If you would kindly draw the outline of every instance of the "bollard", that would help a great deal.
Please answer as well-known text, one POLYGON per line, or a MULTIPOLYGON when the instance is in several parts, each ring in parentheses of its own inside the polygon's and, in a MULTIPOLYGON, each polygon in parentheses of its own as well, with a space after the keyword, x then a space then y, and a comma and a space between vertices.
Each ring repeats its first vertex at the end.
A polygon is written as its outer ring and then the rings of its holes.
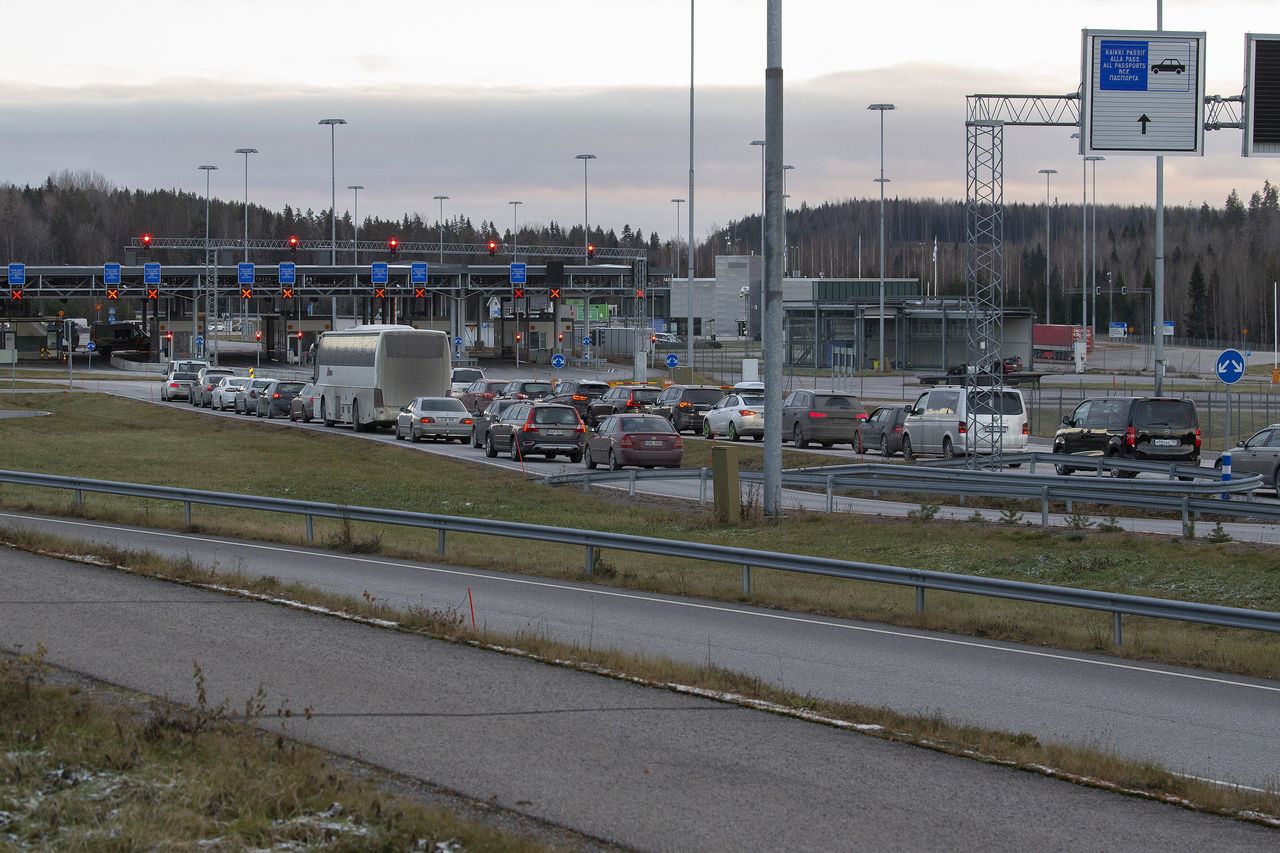
POLYGON ((1041 505, 1042 527, 1046 529, 1049 525, 1049 486, 1043 486, 1041 496, 1042 500, 1041 505))
POLYGON ((437 552, 439 557, 443 558, 446 553, 446 530, 442 526, 438 531, 438 539, 437 552))
POLYGON ((185 525, 189 528, 192 524, 192 509, 190 501, 184 501, 184 511, 185 525))
MULTIPOLYGON (((1229 482, 1232 477, 1232 458, 1230 450, 1223 452, 1221 459, 1222 463, 1222 482, 1229 482)), ((1230 493, 1223 492, 1220 496, 1222 500, 1230 500, 1230 493)))
POLYGON ((633 469, 630 473, 628 485, 628 497, 635 497, 636 487, 637 471, 633 469))
POLYGON ((78 489, 74 493, 74 504, 77 511, 82 513, 84 505, 83 494, 82 490, 78 489))
POLYGON ((1181 513, 1184 538, 1192 538, 1192 531, 1189 509, 1189 496, 1183 496, 1181 500, 1181 513))
POLYGON ((833 512, 834 497, 833 491, 834 485, 834 475, 829 474, 826 479, 826 512, 830 514, 833 512))
POLYGON ((582 489, 584 493, 589 493, 591 481, 590 478, 590 474, 583 476, 582 483, 582 489))
POLYGON ((593 575, 595 553, 595 549, 593 545, 586 545, 585 570, 585 575, 593 575))
POLYGON ((310 543, 314 542, 314 517, 308 513, 305 517, 306 525, 306 540, 310 543))
POLYGON ((712 447, 713 486, 715 513, 718 522, 722 524, 735 524, 741 520, 742 512, 742 499, 737 448, 722 446, 712 447))
POLYGON ((699 469, 699 501, 700 505, 705 505, 706 501, 706 489, 708 468, 703 467, 699 469))
POLYGON ((742 594, 745 596, 751 596, 751 567, 747 564, 742 564, 742 594))
POLYGON ((916 595, 916 614, 921 616, 924 612, 925 606, 925 587, 921 586, 915 587, 916 595))
POLYGON ((1123 645, 1122 614, 1118 611, 1113 612, 1113 642, 1114 646, 1119 647, 1123 645))

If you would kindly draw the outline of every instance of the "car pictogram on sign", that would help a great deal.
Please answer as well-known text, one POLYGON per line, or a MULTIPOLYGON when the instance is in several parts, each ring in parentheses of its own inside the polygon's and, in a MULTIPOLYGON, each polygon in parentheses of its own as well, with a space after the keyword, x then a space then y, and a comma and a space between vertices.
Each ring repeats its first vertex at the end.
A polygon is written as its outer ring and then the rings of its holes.
POLYGON ((1177 74, 1181 74, 1186 70, 1186 66, 1180 61, 1176 59, 1166 58, 1156 64, 1152 65, 1150 69, 1153 74, 1158 74, 1162 72, 1173 72, 1177 74))

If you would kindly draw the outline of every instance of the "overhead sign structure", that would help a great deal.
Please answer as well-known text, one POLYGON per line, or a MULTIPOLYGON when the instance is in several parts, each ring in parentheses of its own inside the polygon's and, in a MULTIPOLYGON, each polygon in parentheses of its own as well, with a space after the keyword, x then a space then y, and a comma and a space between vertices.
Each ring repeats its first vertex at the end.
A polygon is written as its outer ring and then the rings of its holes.
POLYGON ((18 286, 25 285, 25 264, 21 263, 10 263, 8 266, 8 283, 12 286, 18 286))
POLYGON ((371 264, 371 283, 384 285, 388 284, 389 278, 389 268, 387 263, 383 262, 376 262, 371 264))
POLYGON ((1244 377, 1246 370, 1246 358, 1236 349, 1227 349, 1220 354, 1215 364, 1215 373, 1218 379, 1225 384, 1232 385, 1238 382, 1244 377))
POLYGON ((1204 32, 1084 30, 1082 60, 1083 80, 1081 154, 1202 155, 1204 135, 1204 32))
POLYGON ((159 285, 161 282, 161 264, 158 262, 148 262, 143 265, 143 283, 159 285))
POLYGON ((1243 156, 1280 156, 1280 35, 1272 35, 1247 33, 1245 37, 1245 102, 1243 111, 1243 156))
POLYGON ((253 285, 255 282, 255 264, 248 262, 237 263, 237 279, 238 285, 253 285))
POLYGON ((278 265, 278 283, 281 285, 296 285, 296 264, 289 262, 283 262, 278 265))
POLYGON ((510 283, 514 285, 519 284, 527 284, 527 265, 524 263, 512 263, 510 266, 510 283))
POLYGON ((410 279, 412 284, 417 285, 424 285, 428 283, 428 264, 425 262, 413 262, 410 266, 410 279))
POLYGON ((103 279, 105 285, 117 285, 121 284, 121 265, 118 263, 110 262, 103 265, 103 279))

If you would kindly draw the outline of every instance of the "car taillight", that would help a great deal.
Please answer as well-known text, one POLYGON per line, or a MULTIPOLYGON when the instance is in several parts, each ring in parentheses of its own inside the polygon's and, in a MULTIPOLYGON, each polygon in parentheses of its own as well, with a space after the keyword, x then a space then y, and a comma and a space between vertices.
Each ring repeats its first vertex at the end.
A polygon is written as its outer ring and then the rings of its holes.
POLYGON ((434 423, 434 419, 430 417, 420 417, 420 423, 427 424, 434 423))
POLYGON ((1202 444, 1202 437, 1200 428, 1196 426, 1194 434, 1194 445, 1197 449, 1201 448, 1202 444))
POLYGON ((692 408, 692 404, 687 401, 682 401, 678 404, 678 408, 692 408))
POLYGON ((633 448, 633 441, 632 436, 628 435, 624 435, 621 439, 619 443, 621 447, 628 448, 633 448))
POLYGON ((214 386, 210 384, 211 385, 206 385, 206 391, 212 391, 214 386))
POLYGON ((635 408, 638 404, 634 397, 629 397, 626 406, 628 408, 635 408))
POLYGON ((673 446, 674 449, 682 449, 683 445, 683 441, 681 436, 677 435, 675 438, 673 446))
POLYGON ((276 392, 272 394, 272 399, 281 399, 281 394, 278 392, 276 392))
POLYGON ((176 388, 180 387, 178 382, 171 382, 169 386, 169 387, 174 388, 176 388))
POLYGON ((472 425, 474 422, 472 418, 463 418, 460 423, 463 425, 472 425))
POLYGON ((813 419, 822 418, 826 418, 827 416, 826 412, 812 411, 807 412, 809 418, 813 419))
POLYGON ((967 422, 958 422, 958 433, 962 435, 967 434, 967 422))
POLYGON ((532 415, 530 415, 529 418, 522 427, 522 432, 537 432, 539 427, 533 422, 532 415))
POLYGON ((491 400, 495 397, 494 393, 483 392, 478 395, 481 399, 491 400))
POLYGON ((753 416, 757 414, 754 410, 746 409, 741 409, 737 411, 741 416, 746 417, 753 416))
POLYGON ((1129 447, 1136 447, 1136 429, 1132 426, 1128 426, 1125 431, 1124 440, 1125 445, 1129 447))
POLYGON ((868 414, 865 412, 860 412, 855 415, 856 420, 864 421, 868 420, 868 414))
POLYGON ((514 399, 522 400, 528 399, 528 395, 518 392, 514 395, 514 399))
POLYGON ((1024 422, 1022 426, 1022 432, 1021 430, 1023 436, 1029 436, 1029 423, 1024 422))
POLYGON ((588 400, 588 396, 577 394, 575 394, 570 398, 574 401, 584 401, 588 400))
POLYGON ((898 433, 903 432, 903 425, 895 425, 892 430, 893 432, 898 433))
POLYGON ((580 421, 577 424, 574 429, 575 432, 580 433, 585 433, 587 430, 585 424, 580 421))

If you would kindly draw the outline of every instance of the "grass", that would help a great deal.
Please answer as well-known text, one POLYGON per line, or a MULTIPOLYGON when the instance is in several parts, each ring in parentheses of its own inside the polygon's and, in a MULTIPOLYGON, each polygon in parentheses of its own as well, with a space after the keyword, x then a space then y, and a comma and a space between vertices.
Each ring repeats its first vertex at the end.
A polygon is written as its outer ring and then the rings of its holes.
POLYGON ((0 847, 55 849, 147 850, 164 849, 385 849, 529 851, 546 849, 540 844, 425 805, 340 769, 322 751, 247 726, 246 721, 276 718, 285 731, 306 725, 306 711, 293 718, 283 709, 267 712, 258 696, 250 698, 243 710, 209 706, 203 699, 203 677, 197 665, 193 674, 200 699, 194 708, 156 699, 143 708, 137 702, 47 682, 40 649, 31 655, 0 657, 0 814, 0 847))
MULTIPOLYGON (((1005 765, 1081 784, 1280 827, 1280 793, 1257 792, 1206 783, 1169 772, 1156 764, 1124 760, 1092 746, 1042 742, 1031 735, 950 723, 937 714, 909 714, 853 703, 815 699, 721 667, 692 665, 613 649, 564 643, 531 632, 510 636, 487 631, 472 632, 456 611, 398 610, 368 595, 358 599, 315 590, 300 584, 282 584, 275 579, 220 572, 185 561, 169 560, 150 554, 55 540, 53 546, 71 549, 78 555, 93 554, 99 562, 149 576, 281 600, 296 602, 295 606, 320 607, 339 615, 375 621, 379 626, 514 654, 632 682, 690 693, 902 742, 966 758, 1005 765)), ((46 537, 28 537, 18 546, 39 550, 51 546, 46 537)))
MULTIPOLYGON (((711 507, 638 498, 613 490, 552 489, 505 472, 388 445, 356 444, 347 437, 225 418, 210 418, 184 408, 163 408, 101 395, 86 394, 57 397, 13 395, 13 404, 55 410, 53 417, 0 421, 6 468, 554 525, 713 543, 1271 610, 1280 609, 1280 573, 1274 548, 1242 543, 1219 544, 1091 529, 1048 531, 1026 525, 895 519, 789 511, 786 520, 725 527, 715 522, 711 507)), ((913 589, 762 570, 754 571, 752 595, 741 595, 740 567, 609 551, 609 569, 592 579, 622 587, 753 604, 1184 664, 1266 677, 1280 677, 1280 644, 1266 634, 1136 618, 1125 619, 1125 647, 1111 649, 1109 615, 947 593, 930 593, 924 616, 915 615, 913 589)), ((444 563, 558 578, 581 578, 584 552, 574 547, 451 533, 444 563)), ((81 511, 66 492, 0 485, 0 506, 174 529, 186 527, 180 504, 87 494, 81 511)), ((237 537, 303 543, 303 519, 196 506, 195 529, 237 537)), ((347 544, 386 555, 435 561, 436 533, 408 528, 351 525, 347 544)), ((316 520, 316 542, 344 543, 342 524, 316 520)))

